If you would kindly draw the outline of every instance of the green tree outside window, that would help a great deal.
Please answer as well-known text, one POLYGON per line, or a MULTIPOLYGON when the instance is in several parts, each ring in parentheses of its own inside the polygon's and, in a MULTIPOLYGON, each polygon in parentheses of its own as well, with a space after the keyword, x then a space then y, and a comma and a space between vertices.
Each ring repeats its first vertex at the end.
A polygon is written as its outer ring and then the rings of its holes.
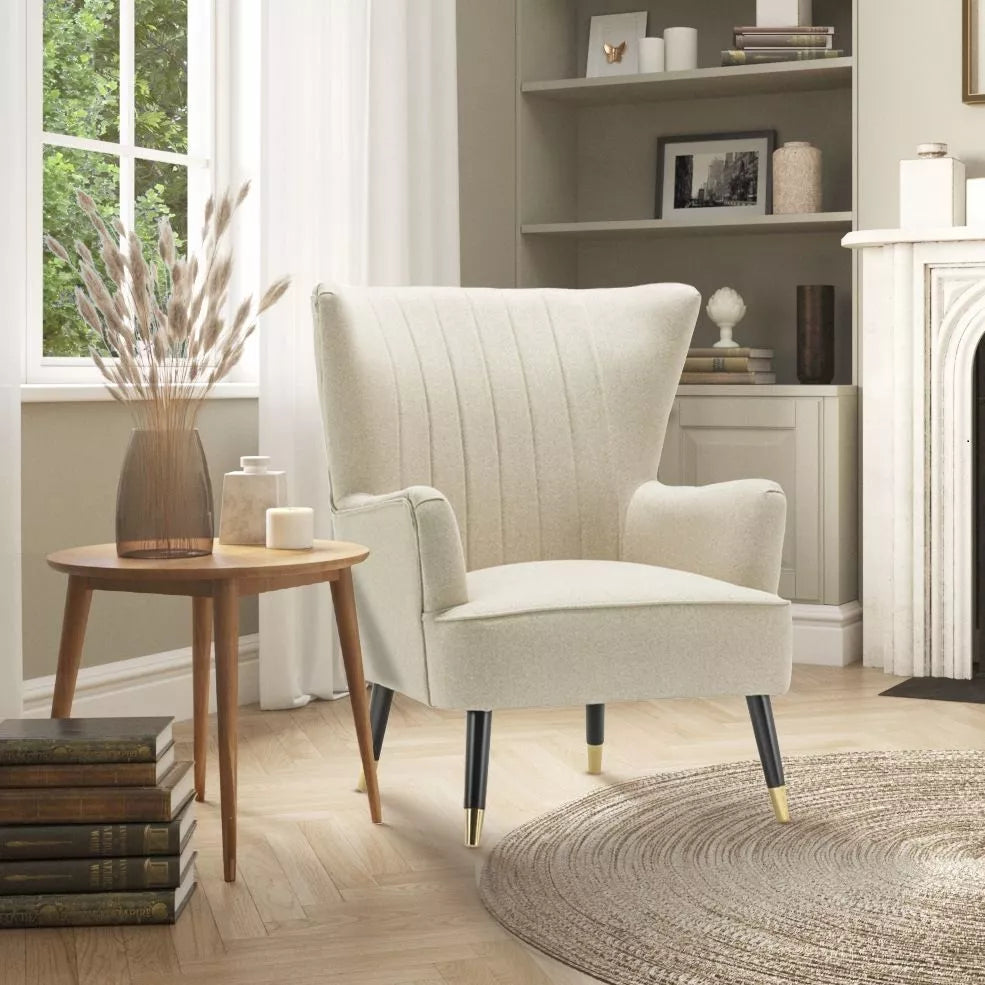
MULTIPOLYGON (((132 189, 136 232, 144 243, 154 244, 158 219, 169 217, 182 250, 187 238, 187 167, 142 158, 140 148, 183 154, 188 152, 188 0, 134 0, 133 135, 120 134, 120 0, 44 0, 43 65, 43 128, 48 135, 43 151, 43 230, 67 245, 79 239, 96 252, 92 228, 74 199, 78 189, 91 196, 106 221, 120 214, 120 154, 57 145, 59 135, 117 144, 131 136, 137 148, 132 189)), ((87 357, 91 347, 101 348, 101 342, 77 315, 74 302, 75 277, 61 260, 43 250, 43 356, 87 357)))

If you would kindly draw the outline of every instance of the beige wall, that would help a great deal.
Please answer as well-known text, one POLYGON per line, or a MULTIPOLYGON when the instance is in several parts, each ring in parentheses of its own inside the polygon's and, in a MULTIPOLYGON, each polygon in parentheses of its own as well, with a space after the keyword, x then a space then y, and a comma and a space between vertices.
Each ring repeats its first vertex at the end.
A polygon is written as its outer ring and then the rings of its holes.
MULTIPOLYGON (((113 402, 29 403, 22 407, 22 435, 23 639, 25 680, 54 673, 65 585, 64 576, 51 571, 44 562, 45 554, 60 548, 113 540, 116 483, 131 425, 126 410, 113 402)), ((83 663, 87 666, 180 648, 190 644, 190 606, 187 600, 104 593, 94 597, 83 663)), ((257 402, 253 400, 212 400, 201 411, 199 426, 210 468, 218 510, 223 473, 237 467, 240 454, 257 454, 257 402)), ((257 632, 256 602, 250 599, 241 609, 241 634, 257 632)))
POLYGON ((859 165, 859 228, 890 228, 898 226, 898 163, 901 158, 914 157, 917 144, 932 141, 948 141, 952 152, 967 164, 969 177, 985 176, 985 106, 965 105, 961 99, 961 0, 858 0, 859 98, 858 139, 859 165))
POLYGON ((516 157, 515 128, 516 100, 515 71, 515 13, 513 0, 458 0, 456 9, 458 57, 458 95, 460 187, 461 283, 467 286, 511 287, 515 285, 515 250, 516 157))

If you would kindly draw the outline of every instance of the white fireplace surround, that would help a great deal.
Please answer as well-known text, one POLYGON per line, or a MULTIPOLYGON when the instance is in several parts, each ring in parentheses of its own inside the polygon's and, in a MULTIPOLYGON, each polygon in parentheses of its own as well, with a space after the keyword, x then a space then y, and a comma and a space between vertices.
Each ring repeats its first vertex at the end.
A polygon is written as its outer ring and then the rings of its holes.
POLYGON ((973 362, 985 329, 985 229, 958 228, 916 233, 898 230, 852 233, 844 244, 861 252, 861 299, 858 379, 861 389, 862 445, 862 566, 863 662, 898 675, 970 678, 972 673, 973 605, 973 362))

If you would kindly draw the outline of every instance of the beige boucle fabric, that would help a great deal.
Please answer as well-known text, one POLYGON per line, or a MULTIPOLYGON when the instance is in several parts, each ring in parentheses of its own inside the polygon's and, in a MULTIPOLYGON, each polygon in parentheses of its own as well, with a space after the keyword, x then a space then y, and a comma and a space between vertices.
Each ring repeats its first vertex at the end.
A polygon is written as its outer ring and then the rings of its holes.
POLYGON ((425 619, 431 701, 441 707, 482 708, 489 695, 496 695, 497 707, 558 705, 697 695, 784 693, 789 687, 790 664, 774 657, 789 651, 791 627, 788 603, 769 593, 733 585, 704 576, 644 564, 575 560, 534 562, 496 567, 468 573, 468 602, 425 619), (727 647, 728 672, 721 667, 727 647), (474 657, 463 663, 463 653, 474 657))
POLYGON ((985 832, 985 752, 895 751, 790 758, 786 765, 792 824, 777 825, 768 804, 759 763, 733 764, 641 779, 601 790, 514 830, 495 847, 480 878, 480 895, 493 916, 524 941, 587 974, 614 985, 981 985, 985 980, 985 832))
MULTIPOLYGON (((372 556, 354 572, 368 678, 429 704, 487 708, 699 693, 769 693, 785 689, 790 667, 789 606, 775 598, 786 507, 782 492, 768 481, 671 491, 654 482, 668 418, 701 299, 693 287, 658 283, 630 288, 580 291, 435 288, 317 288, 313 300, 318 371, 328 447, 336 536, 368 545, 372 556), (578 568, 586 577, 616 578, 617 563, 628 560, 666 569, 628 618, 592 601, 599 586, 583 586, 582 603, 566 612, 531 608, 517 597, 515 613, 492 620, 457 617, 479 603, 495 568, 538 562, 609 562, 600 568, 578 568), (719 578, 718 599, 684 601, 695 582, 686 573, 719 578), (770 598, 739 606, 728 602, 735 587, 758 589, 770 598), (560 653, 575 635, 585 643, 560 653), (700 676, 713 667, 712 680, 701 686, 700 676), (709 618, 705 630, 687 624, 709 618)), ((565 566, 543 568, 539 576, 560 592, 576 592, 565 566)), ((520 578, 520 568, 505 567, 502 576, 520 578)))

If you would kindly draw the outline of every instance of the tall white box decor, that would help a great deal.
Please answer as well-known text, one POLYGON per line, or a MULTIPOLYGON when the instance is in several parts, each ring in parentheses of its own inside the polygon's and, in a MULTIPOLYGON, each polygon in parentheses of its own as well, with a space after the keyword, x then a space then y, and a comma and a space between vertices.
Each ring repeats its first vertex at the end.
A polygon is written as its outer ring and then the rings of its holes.
POLYGON ((756 26, 763 27, 777 27, 808 26, 812 25, 812 0, 756 0, 756 26))
POLYGON ((960 160, 947 156, 947 144, 920 144, 917 159, 900 161, 900 228, 906 230, 947 228, 965 225, 966 191, 965 166, 960 160))

